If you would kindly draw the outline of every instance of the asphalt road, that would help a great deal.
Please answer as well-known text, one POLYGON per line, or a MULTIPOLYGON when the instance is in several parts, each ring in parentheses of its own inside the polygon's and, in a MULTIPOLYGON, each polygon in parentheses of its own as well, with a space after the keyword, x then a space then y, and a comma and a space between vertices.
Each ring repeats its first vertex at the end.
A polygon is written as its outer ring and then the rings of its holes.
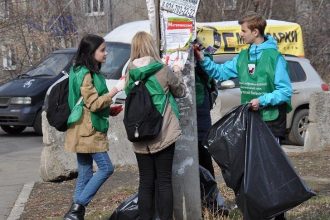
POLYGON ((42 136, 36 136, 33 129, 29 128, 19 135, 8 135, 0 129, 0 220, 6 220, 22 188, 25 183, 34 182, 40 180, 39 174, 40 158, 42 147, 42 136))

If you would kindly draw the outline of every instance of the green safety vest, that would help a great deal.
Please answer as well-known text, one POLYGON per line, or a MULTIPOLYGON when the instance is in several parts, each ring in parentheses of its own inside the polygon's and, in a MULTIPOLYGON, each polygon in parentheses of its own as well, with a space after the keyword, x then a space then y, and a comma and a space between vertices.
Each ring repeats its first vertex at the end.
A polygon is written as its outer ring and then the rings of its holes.
MULTIPOLYGON (((156 61, 150 64, 139 68, 129 69, 129 79, 127 87, 125 89, 125 93, 128 95, 134 86, 134 82, 141 80, 145 82, 145 85, 150 94, 153 103, 158 111, 159 111, 162 115, 165 109, 167 95, 165 93, 163 88, 156 78, 155 73, 156 73, 163 68, 164 64, 160 63, 156 61)), ((177 104, 173 95, 169 92, 168 94, 169 98, 169 102, 175 115, 179 118, 179 110, 177 104)))
MULTIPOLYGON (((273 49, 269 49, 263 50, 260 59, 257 60, 257 62, 253 62, 249 61, 249 53, 248 49, 242 51, 239 55, 237 63, 237 69, 239 74, 239 78, 241 94, 241 105, 249 102, 253 99, 257 98, 262 95, 266 93, 272 93, 275 89, 274 81, 275 75, 275 71, 277 59, 280 54, 277 50, 273 49), (256 63, 254 74, 250 74, 248 70, 248 63, 256 63)), ((268 106, 260 111, 262 119, 265 121, 271 121, 277 119, 279 115, 279 111, 277 106, 268 106)))
MULTIPOLYGON (((80 66, 76 68, 71 67, 69 77, 69 94, 68 101, 71 112, 66 125, 70 126, 76 122, 81 118, 83 111, 84 101, 82 100, 77 106, 76 104, 81 96, 80 88, 83 82, 84 78, 86 74, 91 72, 84 66, 80 66)), ((92 124, 96 131, 104 133, 108 131, 109 126, 109 122, 108 120, 110 112, 110 107, 108 107, 96 112, 91 112, 91 118, 92 124)), ((102 74, 95 73, 91 75, 93 79, 93 84, 99 96, 105 95, 108 91, 106 84, 105 79, 102 74)))
MULTIPOLYGON (((208 76, 207 79, 207 80, 202 79, 196 71, 197 70, 195 67, 195 87, 196 101, 196 105, 199 106, 203 104, 204 100, 205 93, 205 89, 210 88, 211 88, 211 82, 212 78, 208 76)), ((207 53, 205 53, 204 56, 206 56, 210 58, 213 62, 213 56, 207 53)))

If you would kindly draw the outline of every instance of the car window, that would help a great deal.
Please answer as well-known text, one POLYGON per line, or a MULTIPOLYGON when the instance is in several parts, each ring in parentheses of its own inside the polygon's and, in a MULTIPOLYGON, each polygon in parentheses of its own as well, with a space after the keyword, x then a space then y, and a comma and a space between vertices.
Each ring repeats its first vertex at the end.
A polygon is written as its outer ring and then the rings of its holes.
POLYGON ((298 62, 292 61, 288 61, 289 73, 289 75, 291 82, 301 82, 306 80, 306 74, 301 66, 298 62))
POLYGON ((121 76, 122 69, 129 58, 130 54, 130 45, 128 44, 110 42, 106 42, 107 46, 106 48, 107 52, 107 57, 106 62, 102 65, 101 72, 107 79, 119 79, 121 76))
POLYGON ((74 55, 74 53, 52 53, 44 60, 40 63, 33 69, 27 72, 26 75, 28 75, 32 77, 45 76, 57 76, 71 61, 74 55))

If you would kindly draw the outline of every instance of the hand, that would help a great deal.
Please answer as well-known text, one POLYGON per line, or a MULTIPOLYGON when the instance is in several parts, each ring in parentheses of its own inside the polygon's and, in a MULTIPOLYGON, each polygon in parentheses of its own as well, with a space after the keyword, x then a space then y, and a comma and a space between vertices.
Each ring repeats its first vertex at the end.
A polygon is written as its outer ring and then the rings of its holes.
POLYGON ((182 60, 178 59, 174 61, 173 66, 174 67, 172 67, 174 72, 178 72, 182 71, 184 67, 182 63, 182 60))
POLYGON ((115 106, 111 106, 110 109, 110 116, 115 116, 119 114, 123 109, 122 105, 119 105, 115 106))
POLYGON ((259 110, 259 99, 253 99, 250 101, 251 107, 251 108, 254 112, 255 111, 259 110))
POLYGON ((201 51, 197 45, 193 45, 194 54, 197 61, 202 61, 204 58, 203 52, 201 51))
POLYGON ((115 86, 115 87, 118 91, 122 91, 125 87, 126 84, 125 77, 124 75, 123 77, 121 77, 115 86))

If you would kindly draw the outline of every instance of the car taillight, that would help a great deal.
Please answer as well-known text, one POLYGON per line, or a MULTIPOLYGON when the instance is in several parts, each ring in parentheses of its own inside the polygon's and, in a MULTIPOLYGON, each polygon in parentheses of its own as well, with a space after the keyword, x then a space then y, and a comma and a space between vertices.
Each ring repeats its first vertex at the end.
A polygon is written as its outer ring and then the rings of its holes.
POLYGON ((323 91, 329 91, 329 85, 324 83, 320 85, 322 86, 321 87, 323 91))

